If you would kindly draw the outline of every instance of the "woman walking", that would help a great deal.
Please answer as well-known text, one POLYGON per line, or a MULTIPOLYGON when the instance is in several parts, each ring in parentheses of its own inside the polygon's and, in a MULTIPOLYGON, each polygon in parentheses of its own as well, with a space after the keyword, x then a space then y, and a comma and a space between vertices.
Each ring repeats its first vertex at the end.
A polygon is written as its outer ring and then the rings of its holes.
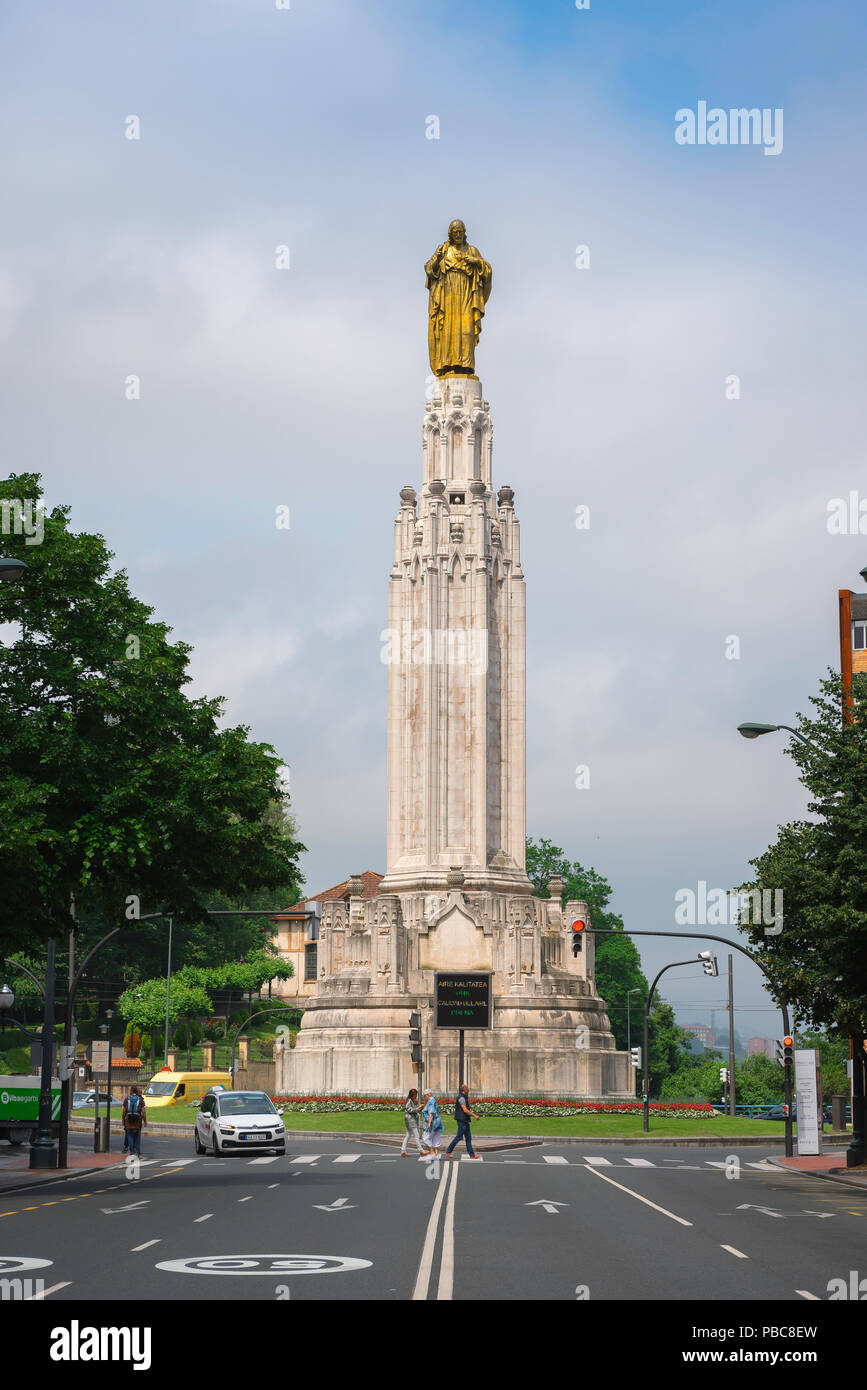
POLYGON ((401 1149, 401 1156, 410 1156, 406 1149, 410 1139, 413 1139, 420 1155, 424 1155, 426 1151, 422 1146, 419 1130, 419 1120, 420 1116, 417 1090, 414 1088, 409 1091, 405 1106, 405 1124, 406 1132, 401 1149))
POLYGON ((437 1100, 429 1089, 424 1091, 425 1104, 423 1112, 425 1124, 423 1140, 429 1154, 436 1159, 441 1158, 440 1151, 441 1139, 444 1127, 439 1111, 437 1100))

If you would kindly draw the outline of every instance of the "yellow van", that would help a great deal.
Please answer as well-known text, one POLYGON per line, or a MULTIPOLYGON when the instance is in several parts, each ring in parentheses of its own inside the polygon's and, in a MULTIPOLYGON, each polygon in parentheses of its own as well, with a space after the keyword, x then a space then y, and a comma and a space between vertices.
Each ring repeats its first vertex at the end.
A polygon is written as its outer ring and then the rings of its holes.
POLYGON ((228 1090, 232 1089, 231 1075, 227 1072, 177 1072, 161 1071, 155 1075, 144 1090, 145 1105, 148 1111, 173 1105, 199 1105, 203 1096, 209 1091, 221 1086, 228 1090))

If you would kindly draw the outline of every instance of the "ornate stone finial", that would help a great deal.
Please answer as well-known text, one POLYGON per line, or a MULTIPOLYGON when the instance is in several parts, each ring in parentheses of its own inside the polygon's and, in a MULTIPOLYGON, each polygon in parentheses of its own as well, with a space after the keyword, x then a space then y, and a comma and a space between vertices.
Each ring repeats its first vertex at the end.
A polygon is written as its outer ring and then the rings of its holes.
POLYGON ((459 889, 464 885, 465 877, 463 870, 460 866, 450 866, 447 878, 447 887, 451 890, 459 889))
POLYGON ((560 903, 565 886, 564 879, 558 874, 554 874, 548 882, 547 888, 551 898, 560 903))
POLYGON ((498 492, 498 506, 501 507, 513 505, 515 495, 513 489, 507 485, 502 485, 498 492))
POLYGON ((363 896, 364 887, 363 877, 359 874, 352 874, 347 882, 347 887, 350 898, 363 896))
POLYGON ((484 482, 478 479, 474 479, 470 484, 469 490, 472 496, 476 498, 480 498, 483 497, 486 491, 486 486, 484 482))
POLYGON ((414 508, 416 500, 416 490, 410 485, 406 485, 401 489, 400 494, 402 505, 414 508))
POLYGON ((442 480, 434 479, 429 483, 429 491, 431 495, 438 499, 443 497, 445 490, 445 484, 442 480))
POLYGON ((448 228, 448 240, 439 246, 425 266, 426 286, 429 292, 428 341, 431 367, 436 376, 475 376, 474 354, 492 282, 491 266, 467 240, 466 231, 463 221, 453 220, 448 228))

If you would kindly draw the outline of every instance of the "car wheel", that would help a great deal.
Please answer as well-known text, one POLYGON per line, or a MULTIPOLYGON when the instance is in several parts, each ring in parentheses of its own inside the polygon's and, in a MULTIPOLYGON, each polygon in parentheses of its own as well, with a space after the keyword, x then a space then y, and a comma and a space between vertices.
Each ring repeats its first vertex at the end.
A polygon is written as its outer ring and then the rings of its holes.
POLYGON ((15 1136, 9 1135, 9 1143, 14 1146, 20 1146, 24 1141, 24 1136, 20 1136, 16 1135, 15 1136))
POLYGON ((194 1136, 195 1152, 200 1155, 206 1152, 205 1146, 200 1141, 197 1129, 194 1129, 194 1136))
POLYGON ((212 1136, 212 1150, 214 1158, 221 1158, 224 1156, 219 1144, 217 1135, 215 1131, 212 1136))
POLYGON ((279 1148, 275 1151, 278 1156, 285 1156, 286 1150, 284 1145, 283 1147, 279 1148))

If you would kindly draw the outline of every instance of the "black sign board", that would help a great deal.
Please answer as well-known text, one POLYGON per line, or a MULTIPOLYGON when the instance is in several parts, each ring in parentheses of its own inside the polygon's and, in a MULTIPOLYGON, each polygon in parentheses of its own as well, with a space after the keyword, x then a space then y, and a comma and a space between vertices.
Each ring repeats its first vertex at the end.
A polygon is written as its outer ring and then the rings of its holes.
POLYGON ((459 1029, 489 1028, 491 1024, 491 974, 437 972, 435 981, 436 987, 436 1027, 459 1029))

